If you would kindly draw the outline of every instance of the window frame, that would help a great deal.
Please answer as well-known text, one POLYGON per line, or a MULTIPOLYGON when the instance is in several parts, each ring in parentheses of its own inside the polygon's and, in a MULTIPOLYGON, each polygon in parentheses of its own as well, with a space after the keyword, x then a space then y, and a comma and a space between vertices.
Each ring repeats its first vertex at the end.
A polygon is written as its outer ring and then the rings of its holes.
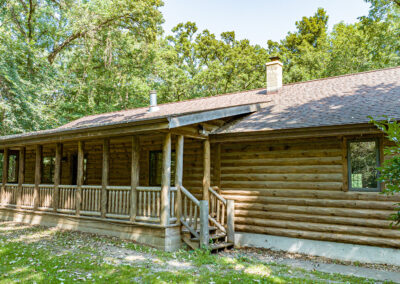
MULTIPOLYGON (((348 191, 359 192, 381 192, 381 183, 378 179, 377 182, 377 187, 375 188, 353 188, 351 176, 352 172, 351 165, 351 153, 350 144, 356 142, 375 142, 376 147, 375 148, 377 160, 376 158, 376 167, 379 167, 381 165, 380 140, 379 138, 360 138, 358 139, 349 139, 348 138, 346 148, 347 146, 347 167, 348 191)), ((377 177, 379 177, 379 173, 378 171, 377 177)))

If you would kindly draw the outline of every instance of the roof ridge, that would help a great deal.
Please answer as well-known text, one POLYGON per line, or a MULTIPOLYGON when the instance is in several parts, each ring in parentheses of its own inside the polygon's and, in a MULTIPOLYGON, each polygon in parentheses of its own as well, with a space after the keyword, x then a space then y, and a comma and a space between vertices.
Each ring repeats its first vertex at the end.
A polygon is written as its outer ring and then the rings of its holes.
POLYGON ((399 66, 389 67, 378 69, 371 70, 353 73, 344 74, 340 75, 315 79, 304 81, 296 82, 285 84, 282 86, 289 86, 306 83, 310 83, 312 82, 328 80, 333 79, 345 77, 348 77, 356 75, 360 75, 368 73, 372 73, 376 72, 389 70, 394 69, 400 69, 400 64, 399 66))

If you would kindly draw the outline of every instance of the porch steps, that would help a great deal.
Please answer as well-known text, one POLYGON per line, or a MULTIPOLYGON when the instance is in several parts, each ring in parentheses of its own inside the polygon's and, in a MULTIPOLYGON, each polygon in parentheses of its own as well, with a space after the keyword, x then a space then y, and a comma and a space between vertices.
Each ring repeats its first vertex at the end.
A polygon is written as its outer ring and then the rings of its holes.
MULTIPOLYGON (((226 242, 226 235, 225 233, 217 232, 217 228, 215 227, 209 227, 209 237, 210 241, 209 248, 211 252, 217 252, 221 250, 233 248, 235 244, 228 242, 226 242)), ((199 249, 200 247, 200 242, 199 238, 195 237, 190 231, 186 229, 182 229, 182 238, 185 243, 192 249, 199 249)), ((198 229, 196 233, 200 233, 198 229)))

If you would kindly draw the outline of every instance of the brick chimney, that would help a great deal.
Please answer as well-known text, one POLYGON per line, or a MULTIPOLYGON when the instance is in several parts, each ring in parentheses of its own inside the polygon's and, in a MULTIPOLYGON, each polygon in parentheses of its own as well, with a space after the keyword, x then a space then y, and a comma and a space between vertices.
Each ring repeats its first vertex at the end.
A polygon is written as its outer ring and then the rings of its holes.
POLYGON ((282 87, 282 68, 283 64, 280 62, 280 58, 276 56, 277 57, 272 57, 270 58, 270 62, 266 63, 266 73, 267 93, 271 93, 278 92, 282 87))

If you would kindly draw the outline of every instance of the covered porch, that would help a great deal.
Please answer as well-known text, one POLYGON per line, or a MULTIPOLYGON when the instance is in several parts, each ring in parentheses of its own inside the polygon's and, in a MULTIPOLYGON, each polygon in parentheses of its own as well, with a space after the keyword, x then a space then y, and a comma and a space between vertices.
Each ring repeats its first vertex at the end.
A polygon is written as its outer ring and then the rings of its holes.
POLYGON ((234 241, 234 201, 226 200, 218 194, 219 166, 219 144, 212 148, 207 135, 199 135, 196 128, 186 128, 179 131, 175 130, 142 131, 128 135, 123 130, 117 134, 94 137, 75 138, 61 136, 50 139, 19 141, 2 148, 2 185, 0 195, 0 218, 80 230, 122 237, 167 250, 174 250, 180 247, 183 240, 192 248, 210 245, 210 239, 222 239, 231 245, 234 241))

